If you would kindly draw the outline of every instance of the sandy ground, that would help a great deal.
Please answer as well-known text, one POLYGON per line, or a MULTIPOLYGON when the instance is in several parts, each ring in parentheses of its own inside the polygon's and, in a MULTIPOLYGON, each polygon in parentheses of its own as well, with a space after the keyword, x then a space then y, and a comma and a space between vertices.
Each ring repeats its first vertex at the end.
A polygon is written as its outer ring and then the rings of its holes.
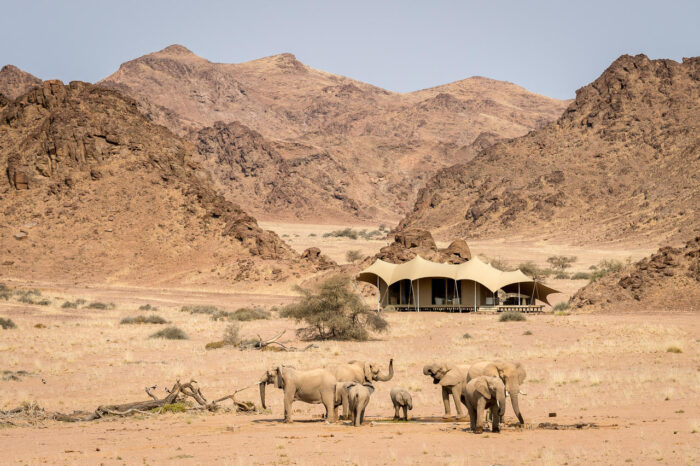
MULTIPOLYGON (((256 382, 263 371, 282 363, 310 369, 355 359, 372 359, 384 366, 393 356, 397 372, 391 382, 379 383, 367 411, 369 423, 359 429, 343 424, 328 425, 319 419, 323 407, 295 402, 295 424, 283 425, 281 391, 268 387, 269 411, 254 415, 197 412, 145 415, 75 424, 44 421, 31 425, 23 420, 0 429, 1 463, 205 464, 210 463, 239 464, 270 463, 295 464, 591 464, 633 463, 696 464, 700 461, 700 381, 698 349, 700 323, 696 315, 680 314, 529 316, 526 322, 498 322, 496 315, 418 313, 386 314, 392 329, 372 342, 321 342, 308 353, 248 352, 228 348, 206 351, 204 344, 219 339, 228 324, 178 310, 181 303, 213 303, 229 309, 262 297, 224 295, 164 295, 164 291, 91 289, 88 298, 115 302, 115 310, 60 309, 63 298, 78 296, 82 290, 43 290, 53 303, 44 307, 0 300, 0 316, 12 318, 18 329, 0 331, 0 370, 31 372, 17 381, 0 381, 0 410, 33 400, 49 411, 93 410, 97 405, 146 399, 143 387, 156 385, 159 394, 177 378, 196 378, 206 396, 211 399, 256 382), (521 404, 527 425, 523 430, 511 425, 498 434, 475 435, 465 431, 466 422, 444 421, 439 391, 422 372, 422 365, 436 358, 465 363, 482 358, 520 359, 528 371, 521 404), (120 318, 144 313, 136 309, 146 301, 159 307, 157 313, 185 331, 190 339, 181 341, 148 339, 160 325, 119 325, 120 318), (413 393, 415 406, 410 423, 385 422, 393 413, 388 393, 393 385, 403 385, 413 393), (539 425, 547 421, 562 426, 584 423, 593 427, 554 430, 539 425), (671 345, 680 348, 681 353, 666 352, 671 345)), ((301 347, 294 336, 295 322, 283 319, 242 323, 242 335, 270 335, 287 328, 283 341, 301 347)), ((259 403, 255 386, 238 396, 259 403)), ((267 297, 267 306, 288 301, 289 297, 267 297)), ((506 421, 515 421, 509 406, 506 421)))

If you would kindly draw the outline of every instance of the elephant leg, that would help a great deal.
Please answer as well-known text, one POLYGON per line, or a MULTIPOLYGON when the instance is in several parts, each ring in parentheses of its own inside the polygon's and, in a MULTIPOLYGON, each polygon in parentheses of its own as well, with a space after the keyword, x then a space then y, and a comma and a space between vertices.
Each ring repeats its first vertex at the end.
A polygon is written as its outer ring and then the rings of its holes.
POLYGON ((364 423, 365 407, 363 407, 360 414, 360 425, 362 425, 364 423))
POLYGON ((294 400, 294 391, 290 389, 289 390, 285 390, 284 395, 284 423, 291 423, 292 421, 291 417, 292 411, 292 404, 294 400))
POLYGON ((398 404, 394 404, 395 411, 394 418, 392 419, 396 420, 400 419, 400 408, 398 404))
POLYGON ((451 388, 451 391, 456 410, 457 411, 456 415, 459 419, 464 417, 464 413, 462 409, 461 402, 461 389, 460 385, 456 385, 451 388))
POLYGON ((476 416, 476 424, 474 432, 477 433, 483 433, 483 424, 485 405, 485 400, 481 397, 477 402, 476 411, 477 415, 476 416))
POLYGON ((335 412, 335 397, 333 392, 328 393, 322 393, 322 402, 326 410, 326 418, 328 422, 336 422, 337 418, 335 412))
POLYGON ((404 405, 403 408, 403 419, 404 421, 408 421, 407 414, 408 409, 407 406, 404 405))
POLYGON ((491 432, 496 433, 500 432, 500 426, 499 428, 500 418, 497 406, 491 408, 492 423, 492 427, 491 432))
POLYGON ((342 409, 343 407, 342 413, 343 413, 342 417, 345 421, 346 420, 351 418, 349 405, 348 398, 347 396, 343 396, 342 399, 342 409))
POLYGON ((473 406, 468 405, 467 407, 470 420, 470 426, 472 433, 475 432, 476 426, 476 418, 477 414, 476 411, 473 406))
POLYGON ((446 387, 442 387, 442 395, 445 413, 445 417, 450 417, 451 415, 451 411, 449 399, 449 392, 447 388, 446 387))

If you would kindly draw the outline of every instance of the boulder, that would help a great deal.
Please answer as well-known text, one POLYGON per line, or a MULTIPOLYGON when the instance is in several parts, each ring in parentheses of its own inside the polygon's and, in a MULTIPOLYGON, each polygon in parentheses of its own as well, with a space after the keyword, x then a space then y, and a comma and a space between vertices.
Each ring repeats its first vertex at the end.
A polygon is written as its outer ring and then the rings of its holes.
POLYGON ((412 228, 414 229, 409 229, 398 232, 395 236, 395 242, 398 243, 405 248, 412 249, 417 248, 422 249, 437 250, 436 245, 431 233, 429 231, 420 229, 412 228))
POLYGON ((446 257, 447 262, 457 264, 471 260, 472 256, 468 245, 465 240, 460 238, 460 239, 455 240, 445 249, 440 252, 446 257))

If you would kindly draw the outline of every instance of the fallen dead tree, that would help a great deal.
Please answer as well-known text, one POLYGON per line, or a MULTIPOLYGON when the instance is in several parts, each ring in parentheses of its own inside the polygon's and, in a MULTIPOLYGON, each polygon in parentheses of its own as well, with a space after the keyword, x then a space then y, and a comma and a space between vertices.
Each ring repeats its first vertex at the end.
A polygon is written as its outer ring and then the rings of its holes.
POLYGON ((228 337, 223 340, 209 343, 205 345, 205 349, 218 349, 227 346, 233 346, 243 350, 281 351, 290 352, 302 352, 314 348, 319 348, 314 344, 310 344, 302 348, 298 348, 286 345, 278 341, 283 335, 287 331, 283 330, 272 338, 265 340, 258 334, 256 339, 249 339, 243 340, 237 337, 237 330, 234 330, 235 337, 228 337))
POLYGON ((39 420, 50 419, 65 422, 82 422, 95 420, 110 416, 129 416, 137 413, 144 414, 156 414, 164 412, 168 407, 181 403, 189 406, 183 410, 198 410, 217 411, 222 408, 219 403, 230 399, 233 403, 233 409, 237 412, 255 412, 256 409, 254 403, 247 401, 240 401, 235 398, 237 394, 253 385, 237 390, 233 393, 210 402, 205 398, 195 379, 183 384, 178 379, 170 390, 166 388, 168 395, 160 399, 152 392, 156 386, 144 388, 151 400, 112 405, 100 405, 93 411, 75 411, 69 414, 56 412, 52 413, 46 411, 36 404, 25 404, 19 407, 6 411, 0 411, 0 422, 9 425, 16 425, 14 420, 39 420))

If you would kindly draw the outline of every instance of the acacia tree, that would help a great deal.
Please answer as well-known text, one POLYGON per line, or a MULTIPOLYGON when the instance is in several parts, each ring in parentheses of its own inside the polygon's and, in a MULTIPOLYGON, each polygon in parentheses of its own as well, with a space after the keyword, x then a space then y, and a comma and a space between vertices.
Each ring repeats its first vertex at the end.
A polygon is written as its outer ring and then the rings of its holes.
POLYGON ((378 314, 369 308, 359 296, 351 290, 349 277, 344 275, 337 275, 329 278, 323 282, 314 290, 297 287, 302 296, 299 302, 289 305, 283 309, 281 316, 293 318, 298 322, 305 322, 308 326, 297 330, 298 335, 303 339, 338 340, 351 340, 364 341, 369 338, 369 331, 382 332, 387 331, 388 323, 378 314))
POLYGON ((577 261, 577 256, 572 256, 556 255, 548 258, 547 261, 554 269, 563 272, 573 264, 573 263, 577 261))

